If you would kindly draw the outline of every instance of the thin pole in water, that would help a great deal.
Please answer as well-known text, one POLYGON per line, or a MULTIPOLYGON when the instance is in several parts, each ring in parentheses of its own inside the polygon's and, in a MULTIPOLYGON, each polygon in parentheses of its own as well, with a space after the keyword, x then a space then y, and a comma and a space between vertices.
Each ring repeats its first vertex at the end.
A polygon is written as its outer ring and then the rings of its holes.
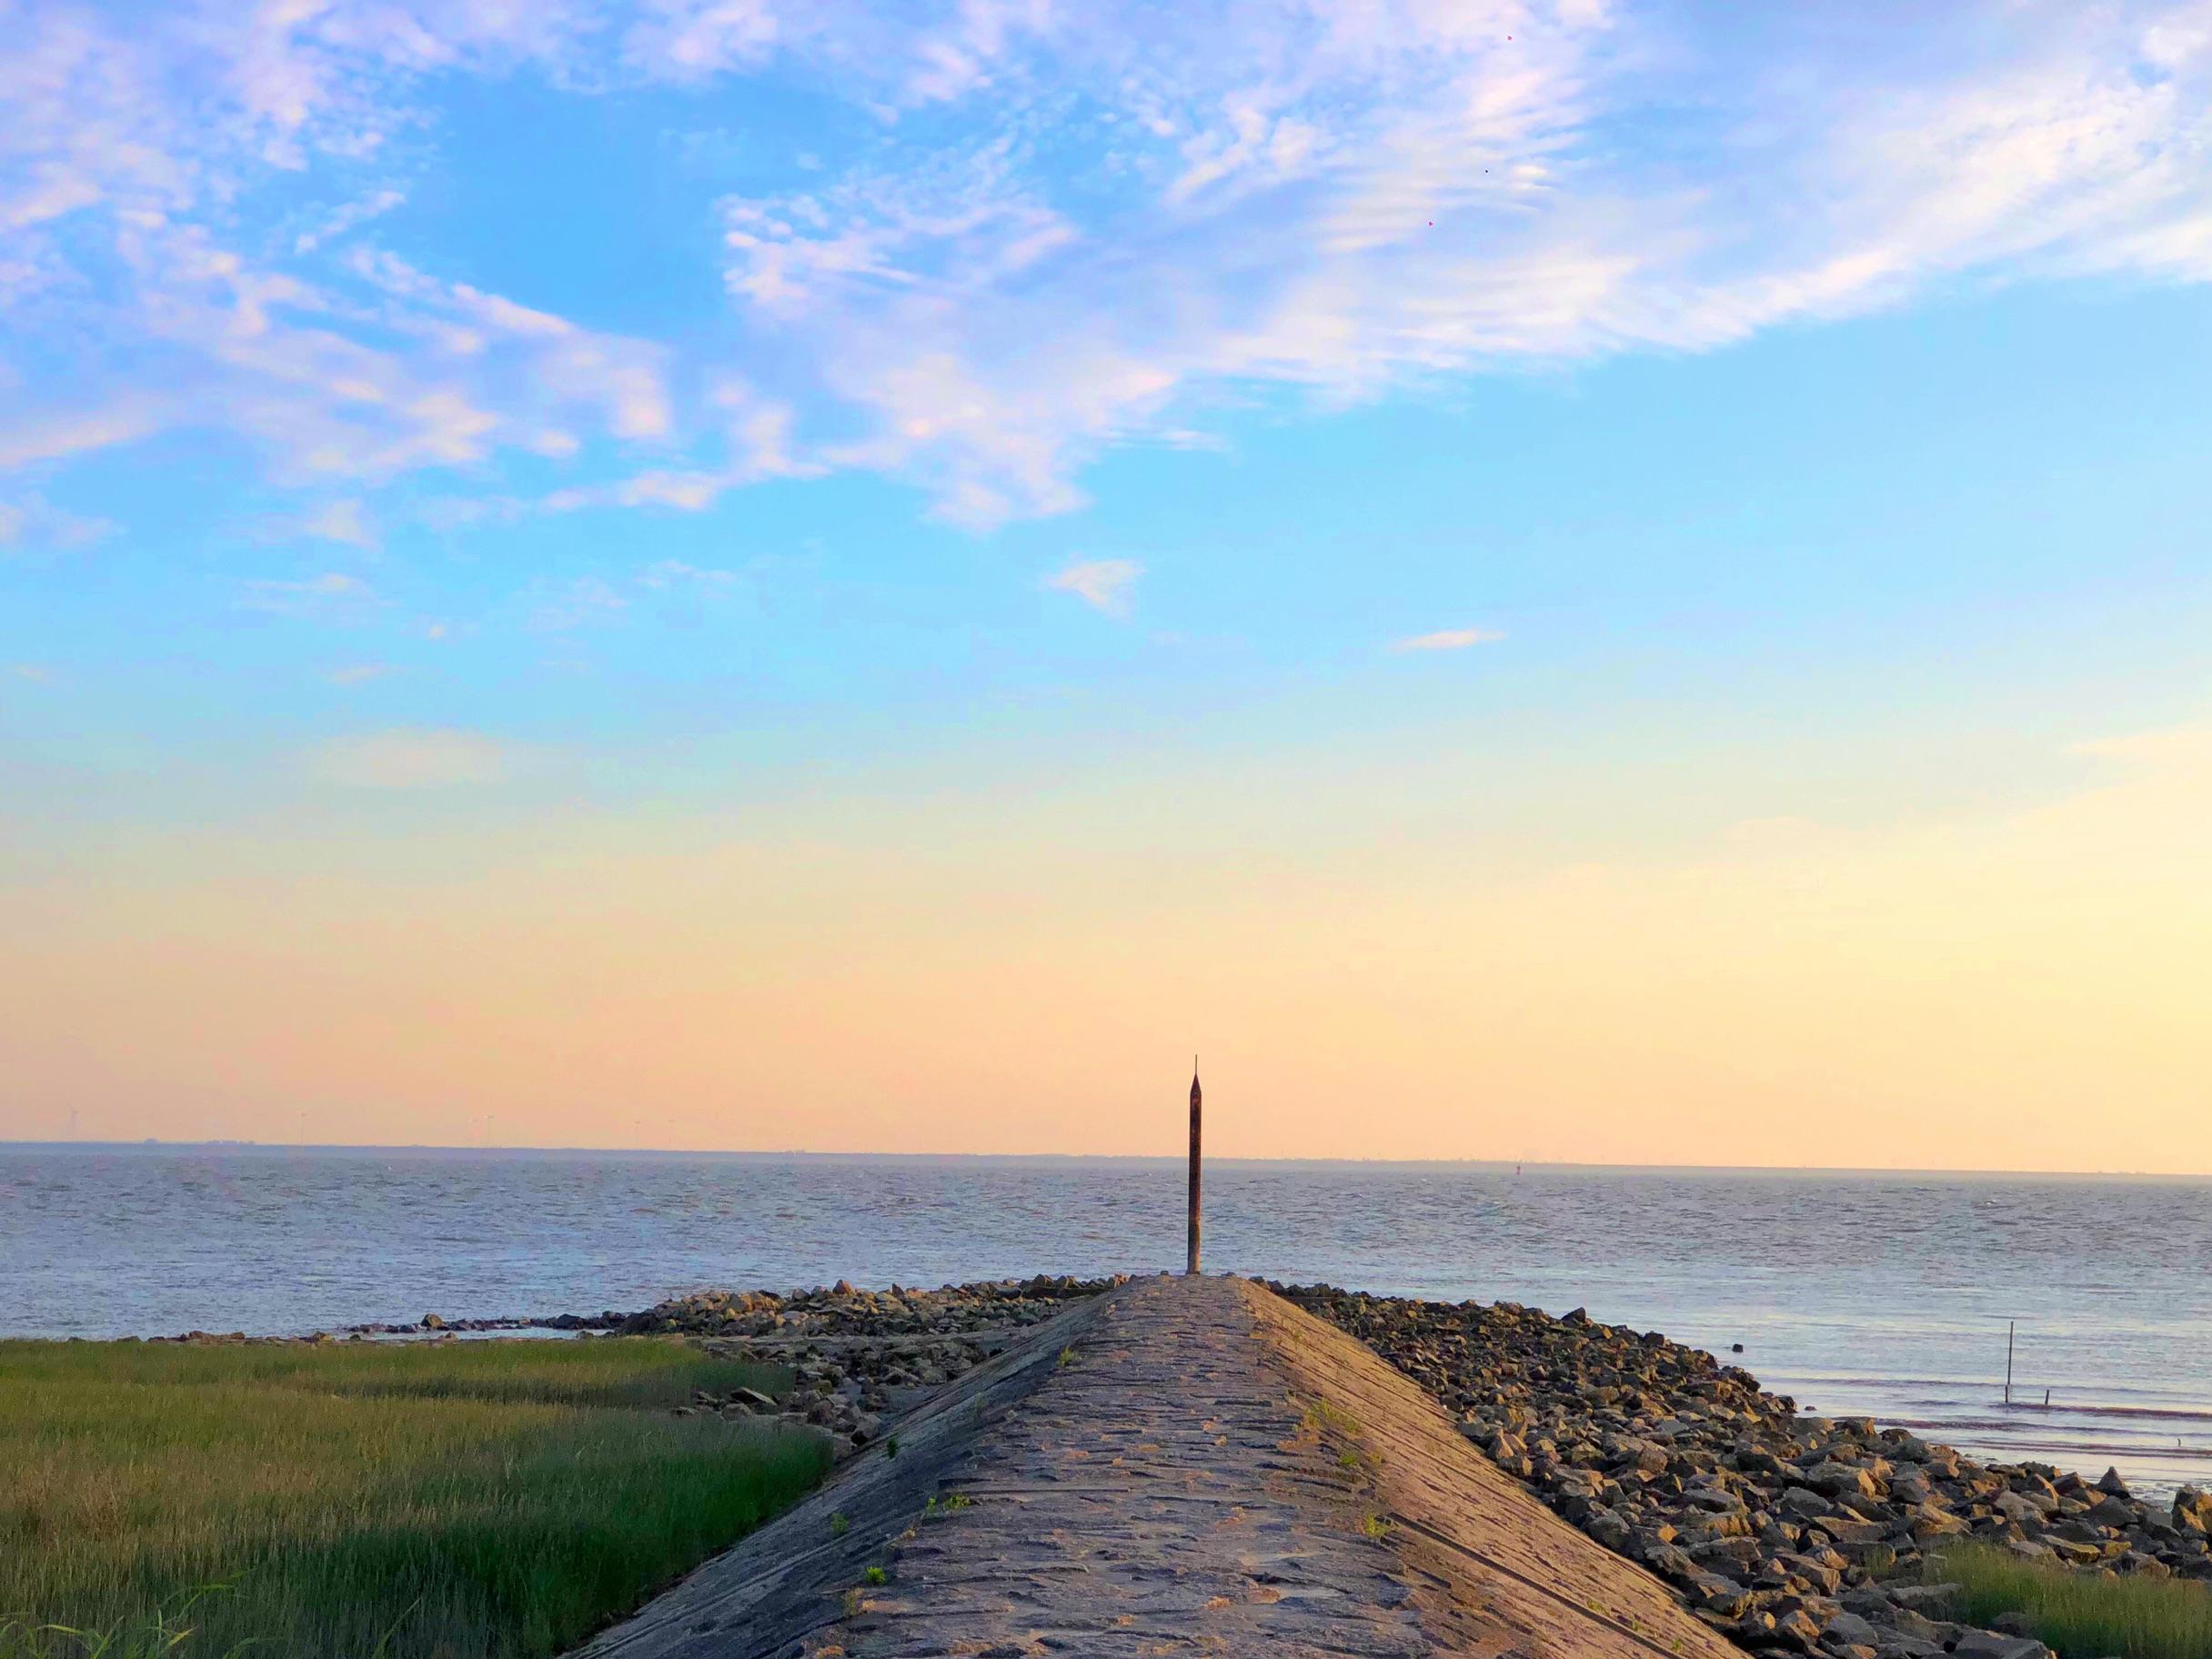
POLYGON ((2005 1402, 2008 1406, 2011 1403, 2016 1322, 2008 1320, 2007 1363, 2005 1391, 2005 1402))
POLYGON ((1202 1092, 1198 1075, 1197 1059, 1193 1058, 1193 1077, 1190 1092, 1189 1177, 1186 1275, 1198 1276, 1201 1272, 1202 1208, 1201 1136, 1202 1092))

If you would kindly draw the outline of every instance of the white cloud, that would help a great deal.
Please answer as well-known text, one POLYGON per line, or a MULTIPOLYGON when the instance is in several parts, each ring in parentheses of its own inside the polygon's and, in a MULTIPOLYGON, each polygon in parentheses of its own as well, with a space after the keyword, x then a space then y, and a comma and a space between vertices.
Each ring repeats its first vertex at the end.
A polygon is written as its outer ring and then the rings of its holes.
POLYGON ((1389 648, 1395 652, 1444 652, 1461 650, 1481 644, 1494 642, 1505 638, 1502 631, 1484 628, 1463 628, 1441 630, 1399 638, 1389 648))
POLYGON ((624 506, 663 505, 688 511, 700 511, 713 503, 728 485, 713 474, 658 472, 637 476, 619 488, 615 498, 624 506))
POLYGON ((639 0, 620 22, 622 56, 631 71, 649 80, 698 83, 720 75, 758 71, 781 55, 796 56, 832 69, 876 110, 887 112, 952 100, 991 85, 999 73, 1013 68, 1018 49, 1051 33, 1060 11, 1048 0, 954 0, 930 7, 885 8, 851 0, 639 0))
POLYGON ((546 511, 565 512, 610 505, 626 507, 656 506, 690 512, 702 511, 715 504, 732 485, 733 479, 717 473, 652 471, 610 484, 588 488, 570 488, 550 493, 539 504, 546 511))
POLYGON ((45 665, 31 662, 15 662, 5 665, 5 672, 10 677, 27 683, 43 686, 52 684, 54 680, 53 671, 45 665))
POLYGON ((1126 615, 1131 608, 1131 588, 1145 568, 1141 563, 1123 558, 1073 561, 1045 580, 1044 586, 1050 590, 1072 594, 1103 614, 1118 617, 1126 615))
POLYGON ((627 35, 626 52, 630 62, 649 74, 684 80, 703 79, 726 71, 751 66, 764 60, 775 47, 779 34, 778 6, 770 0, 646 0, 627 35))
POLYGON ((438 497, 421 503, 416 513, 420 522, 432 528, 450 532, 487 524, 504 525, 519 521, 529 509, 529 504, 511 496, 494 495, 473 497, 438 497))
POLYGON ((513 755, 508 746, 485 734, 464 729, 397 728, 329 741, 310 753, 306 763, 312 775, 325 781, 351 789, 404 789, 497 782, 508 775, 513 755))
POLYGON ((332 209, 295 237, 293 250, 296 255, 308 254, 326 243, 345 236, 355 228, 401 206, 407 200, 404 191, 387 186, 332 209))
POLYGON ((787 405, 766 397, 734 375, 724 374, 709 397, 713 423, 719 427, 723 458, 718 466, 681 470, 658 468, 602 484, 568 488, 549 493, 537 504, 546 511, 565 512, 610 506, 627 508, 655 507, 687 512, 705 512, 732 489, 771 478, 815 478, 827 469, 823 463, 796 455, 793 441, 794 413, 787 405))
POLYGON ((63 510, 34 493, 15 502, 0 501, 0 550, 73 551, 88 547, 111 535, 117 528, 112 520, 63 510))
POLYGON ((398 671, 393 665, 377 662, 366 662, 341 665, 330 669, 324 677, 329 684, 342 688, 352 688, 387 678, 398 671))
POLYGON ((544 579, 533 583, 528 596, 530 600, 529 626, 538 631, 559 632, 614 618, 628 608, 630 600, 601 578, 587 577, 558 582, 544 579))
POLYGON ((258 448, 274 478, 318 490, 430 468, 467 469, 492 499, 702 510, 758 479, 870 468, 921 486, 944 518, 976 526, 1077 506, 1086 462, 1121 443, 1204 441, 1212 407, 1282 387, 1332 405, 1472 372, 1724 345, 1780 324, 1903 303, 1943 282, 2110 272, 2185 282, 2212 278, 2212 43, 2199 0, 2120 0, 2088 11, 2033 0, 1963 0, 1899 27, 1891 13, 1782 7, 1748 30, 1732 5, 1621 9, 1595 0, 1201 0, 1145 14, 1076 0, 957 0, 910 9, 840 0, 351 1, 246 6, 188 0, 115 21, 55 0, 0 0, 0 331, 27 295, 57 358, 0 423, 0 468, 44 466, 181 425, 212 426, 258 448), (825 164, 719 206, 721 277, 748 335, 729 349, 761 383, 726 401, 714 362, 689 365, 671 342, 594 330, 533 298, 472 285, 435 246, 401 255, 365 244, 362 228, 407 229, 397 153, 437 129, 424 104, 459 77, 534 75, 572 98, 784 73, 847 100, 855 119, 825 164), (256 227, 242 205, 276 176, 334 208, 256 227), (592 469, 560 486, 485 475, 548 459, 592 469), (657 452, 601 463, 604 445, 657 452))
POLYGON ((657 591, 686 589, 703 594, 725 593, 735 587, 739 579, 736 573, 727 569, 698 567, 675 559, 663 559, 649 565, 638 571, 635 578, 639 586, 657 591))
POLYGON ((360 615, 379 606, 381 602, 368 583, 349 574, 333 571, 301 579, 252 579, 241 583, 236 603, 237 608, 296 617, 338 618, 360 615))
POLYGON ((71 223, 66 242, 48 234, 12 258, 51 307, 69 307, 71 327, 42 331, 65 346, 42 408, 0 427, 0 470, 38 464, 181 427, 213 427, 248 438, 281 481, 385 477, 422 468, 475 464, 506 452, 574 454, 577 424, 622 441, 665 440, 674 427, 662 346, 589 329, 470 284, 429 277, 405 260, 357 246, 336 259, 314 257, 331 238, 397 204, 396 188, 373 189, 292 240, 287 260, 219 208, 259 173, 353 166, 384 123, 402 118, 405 75, 428 66, 460 65, 489 40, 468 18, 509 7, 444 6, 403 28, 396 14, 340 0, 332 5, 156 19, 127 40, 51 6, 30 7, 28 56, 0 66, 0 217, 71 223), (58 175, 71 186, 11 196, 9 185, 58 175))
POLYGON ((303 533, 319 538, 373 550, 379 543, 377 533, 360 499, 349 498, 330 502, 304 518, 298 525, 303 533))
POLYGON ((561 633, 589 626, 619 622, 632 613, 634 605, 652 605, 657 614, 729 596, 737 590, 740 578, 735 571, 664 558, 612 578, 591 575, 558 580, 541 578, 532 582, 523 596, 528 605, 527 624, 537 632, 561 633))
POLYGON ((87 410, 59 409, 0 426, 0 473, 66 458, 142 437, 157 424, 156 406, 151 398, 129 394, 108 406, 87 410))
POLYGON ((2113 268, 2196 279, 2212 276, 2212 47, 2175 26, 2189 8, 2151 4, 2082 15, 2042 6, 1956 8, 1904 35, 1872 15, 1845 54, 1816 29, 1737 30, 1726 7, 1635 14, 1564 4, 1382 4, 1353 10, 1231 3, 1179 8, 1141 37, 1079 8, 1019 47, 1021 87, 970 139, 779 196, 729 204, 731 293, 750 311, 812 343, 829 396, 872 427, 838 458, 919 478, 950 518, 979 524, 1076 505, 1080 467, 1102 447, 1188 426, 1206 403, 1273 382, 1337 403, 1449 374, 1598 357, 1636 348, 1708 349, 1792 318, 1836 317, 1903 301, 1949 276, 2113 268), (1116 113, 1110 136, 1077 157, 1031 136, 1068 96, 1091 96, 1116 113))

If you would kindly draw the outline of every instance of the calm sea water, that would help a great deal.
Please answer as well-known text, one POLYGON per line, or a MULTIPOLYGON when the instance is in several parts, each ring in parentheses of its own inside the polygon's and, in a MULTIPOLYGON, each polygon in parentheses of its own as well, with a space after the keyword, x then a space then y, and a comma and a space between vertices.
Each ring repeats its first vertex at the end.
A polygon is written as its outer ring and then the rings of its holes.
MULTIPOLYGON (((2037 1458, 2097 1473, 2109 1463, 2149 1487, 2212 1480, 2212 1184, 2206 1181, 1217 1161, 1208 1167, 1208 1267, 1440 1299, 1506 1299, 1664 1332, 1744 1363, 1770 1387, 1828 1413, 1871 1414, 1986 1454, 2037 1458), (2003 1404, 2007 1321, 2018 1322, 2013 1409, 2003 1404)), ((574 1152, 0 1146, 0 1333, 96 1337, 208 1330, 283 1334, 367 1321, 628 1311, 691 1288, 944 1282, 1049 1272, 1142 1272, 1181 1265, 1181 1170, 1174 1161, 766 1157, 574 1152)))

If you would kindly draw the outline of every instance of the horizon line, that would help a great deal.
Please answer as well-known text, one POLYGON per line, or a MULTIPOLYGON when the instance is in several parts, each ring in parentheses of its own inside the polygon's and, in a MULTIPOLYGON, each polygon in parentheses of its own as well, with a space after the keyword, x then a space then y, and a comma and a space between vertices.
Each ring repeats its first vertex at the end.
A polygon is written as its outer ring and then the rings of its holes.
MULTIPOLYGON (((177 1140, 149 1137, 124 1141, 0 1139, 0 1150, 144 1151, 149 1148, 266 1152, 445 1152, 463 1154, 621 1154, 664 1158, 747 1158, 759 1159, 1157 1162, 1180 1168, 1186 1161, 1181 1153, 813 1151, 802 1148, 760 1149, 663 1148, 602 1145, 471 1145, 443 1143, 323 1143, 228 1139, 177 1140)), ((1252 1164, 1495 1168, 1677 1173, 1989 1177, 2212 1181, 2212 1171, 2068 1170, 1858 1165, 1736 1164, 1581 1161, 1529 1158, 1392 1158, 1264 1156, 1217 1153, 1206 1161, 1213 1164, 1252 1164)))

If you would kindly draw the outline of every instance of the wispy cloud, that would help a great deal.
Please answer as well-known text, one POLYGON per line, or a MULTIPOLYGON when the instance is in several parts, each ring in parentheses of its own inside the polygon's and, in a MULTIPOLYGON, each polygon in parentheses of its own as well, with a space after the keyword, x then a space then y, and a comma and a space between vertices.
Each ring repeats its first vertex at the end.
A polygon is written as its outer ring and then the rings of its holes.
POLYGON ((1457 651, 1478 645, 1501 640, 1505 637, 1501 630, 1478 627, 1445 629, 1402 638, 1393 642, 1390 648, 1393 652, 1405 653, 1457 651))
POLYGON ((379 662, 365 662, 340 665, 327 671, 325 678, 329 684, 342 688, 350 688, 370 683, 388 677, 399 671, 392 665, 379 662))
POLYGON ((15 662, 5 665, 5 671, 10 678, 31 684, 43 686, 52 684, 55 679, 52 669, 45 665, 33 662, 15 662))
POLYGON ((359 616, 381 605, 373 588, 363 579, 344 572, 328 571, 303 579, 250 579, 241 584, 236 603, 238 608, 287 616, 324 618, 359 616))
POLYGON ((638 586, 658 592, 686 590, 700 594, 724 593, 735 588, 739 579, 737 573, 725 568, 699 567, 676 559, 662 559, 647 566, 637 573, 635 579, 638 586))
POLYGON ((106 407, 85 409, 63 403, 0 425, 0 472, 8 472, 70 457, 139 438, 156 428, 163 419, 158 403, 144 395, 128 395, 106 407))
POLYGON ((558 632, 612 619, 629 608, 630 599, 605 579, 598 577, 585 577, 559 582, 542 581, 533 584, 530 593, 529 627, 541 632, 558 632))
POLYGON ((1290 0, 1192 0, 1131 27, 1113 7, 990 0, 916 10, 830 0, 686 0, 428 6, 363 0, 256 8, 192 0, 116 20, 55 0, 15 0, 0 79, 1 344, 35 295, 42 363, 0 422, 0 470, 45 466, 191 425, 251 446, 274 478, 315 498, 448 468, 495 501, 702 511, 756 481, 861 468, 916 483, 945 518, 972 526, 1075 507, 1085 465, 1115 445, 1206 441, 1216 407, 1270 387, 1333 405, 1498 368, 1722 347, 1778 325, 1893 307, 1966 275, 1987 283, 2106 272, 2187 283, 2212 279, 2212 42, 2198 0, 2120 0, 2097 9, 1969 0, 1915 18, 1783 7, 1747 31, 1730 5, 1627 9, 1592 0, 1383 0, 1351 10, 1290 0), (464 77, 534 77, 566 97, 691 96, 719 77, 780 74, 846 97, 865 138, 719 205, 719 272, 740 331, 724 363, 693 361, 668 339, 596 329, 532 299, 470 282, 449 247, 384 248, 368 236, 411 231, 396 154, 431 142, 428 102, 464 77), (254 187, 275 179, 336 207, 256 222, 254 187))
POLYGON ((406 199, 405 191, 386 186, 329 210, 295 237, 293 250, 297 256, 310 253, 324 244, 344 236, 360 226, 402 205, 406 199))
POLYGON ((57 508, 35 494, 13 502, 0 501, 0 549, 70 551, 88 547, 110 536, 117 527, 107 518, 78 514, 57 508))
POLYGON ((717 505, 729 491, 768 479, 815 478, 830 469, 827 461, 802 457, 796 450, 794 410, 732 376, 724 375, 711 395, 709 422, 719 432, 719 460, 714 466, 680 469, 653 468, 589 486, 572 486, 548 493, 537 505, 546 512, 566 512, 605 507, 665 508, 683 512, 702 512, 717 505))
POLYGON ((1095 609, 1109 616, 1123 617, 1131 610, 1132 587, 1145 570, 1141 563, 1123 558, 1073 561, 1046 579, 1044 586, 1050 590, 1072 594, 1095 609))
POLYGON ((508 775, 513 754, 508 746, 484 733, 463 729, 397 728, 329 741, 308 754, 308 771, 321 780, 348 788, 380 789, 411 789, 498 782, 508 775))
POLYGON ((373 550, 378 544, 378 536, 361 500, 349 498, 332 501, 303 518, 298 526, 303 533, 318 538, 373 550))

